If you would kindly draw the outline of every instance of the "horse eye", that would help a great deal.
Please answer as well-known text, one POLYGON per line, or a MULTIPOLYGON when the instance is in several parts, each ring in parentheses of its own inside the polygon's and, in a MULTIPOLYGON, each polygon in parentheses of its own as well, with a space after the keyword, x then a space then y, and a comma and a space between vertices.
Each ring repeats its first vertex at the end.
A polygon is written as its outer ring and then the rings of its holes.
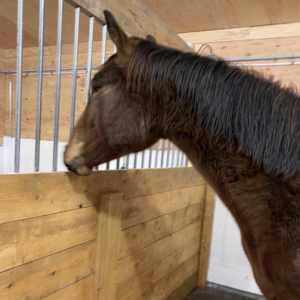
POLYGON ((92 87, 92 94, 93 94, 99 91, 102 87, 103 86, 95 86, 97 87, 92 87))

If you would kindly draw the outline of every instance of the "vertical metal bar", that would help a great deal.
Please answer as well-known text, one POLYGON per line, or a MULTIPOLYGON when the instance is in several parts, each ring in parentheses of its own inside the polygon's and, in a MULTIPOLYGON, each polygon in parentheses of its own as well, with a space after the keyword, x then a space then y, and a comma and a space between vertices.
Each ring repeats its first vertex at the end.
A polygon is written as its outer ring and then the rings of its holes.
POLYGON ((61 63, 62 45, 62 41, 63 19, 63 12, 64 0, 58 0, 58 17, 57 40, 57 52, 56 75, 56 88, 55 105, 55 109, 54 132, 54 136, 53 159, 53 171, 55 172, 57 171, 58 149, 58 145, 59 123, 59 114, 60 98, 60 94, 61 72, 61 63))
POLYGON ((174 143, 173 145, 172 158, 171 167, 174 167, 175 157, 175 155, 176 147, 174 143))
POLYGON ((155 164, 155 168, 157 168, 158 164, 158 160, 159 146, 159 142, 158 140, 156 147, 156 151, 155 164))
POLYGON ((94 29, 95 18, 93 17, 90 18, 89 29, 89 39, 88 58, 87 73, 86 86, 87 84, 86 91, 86 106, 89 100, 90 94, 91 75, 92 69, 93 48, 94 29))
POLYGON ((179 165, 180 154, 181 152, 178 147, 177 156, 177 160, 176 167, 180 166, 179 165))
POLYGON ((40 0, 39 13, 39 42, 38 63, 38 67, 37 90, 37 96, 36 119, 36 126, 35 149, 35 172, 39 172, 40 158, 40 148, 41 126, 41 119, 42 97, 42 90, 43 68, 43 64, 44 42, 44 27, 45 5, 45 0, 40 0))
POLYGON ((151 148, 149 150, 149 163, 148 168, 151 168, 152 159, 152 155, 153 147, 152 145, 151 148))
POLYGON ((79 36, 80 15, 80 7, 75 8, 75 14, 74 35, 74 41, 73 62, 73 66, 72 83, 72 87, 71 106, 70 127, 70 137, 72 134, 74 126, 75 114, 76 97, 77 77, 78 57, 79 36))
POLYGON ((17 40, 17 92, 16 99, 17 103, 16 104, 16 122, 15 145, 15 154, 14 171, 19 174, 20 166, 20 150, 21 128, 21 118, 22 96, 22 76, 23 54, 23 16, 24 4, 23 0, 18 0, 18 17, 17 40))
POLYGON ((184 161, 185 155, 182 151, 181 163, 181 167, 185 166, 184 165, 184 161))
POLYGON ((188 158, 189 157, 185 156, 185 167, 189 166, 188 165, 188 158))
POLYGON ((170 151, 170 149, 171 143, 169 139, 168 143, 167 154, 167 159, 166 166, 168 169, 169 165, 170 151))
MULTIPOLYGON (((105 63, 106 53, 106 48, 107 32, 107 25, 104 25, 102 31, 102 45, 101 60, 101 64, 104 64, 105 63)), ((109 163, 106 164, 106 169, 109 170, 109 163)))
POLYGON ((130 155, 129 153, 126 157, 126 168, 129 169, 129 161, 130 155))
POLYGON ((134 156, 134 169, 138 168, 137 167, 137 153, 135 153, 134 156))
POLYGON ((142 158, 141 167, 143 170, 144 166, 145 154, 145 149, 142 153, 142 158))
POLYGON ((161 166, 159 167, 163 168, 164 156, 165 140, 163 140, 162 147, 162 151, 161 162, 161 166))
POLYGON ((120 169, 120 158, 118 158, 117 161, 116 165, 116 169, 120 169))

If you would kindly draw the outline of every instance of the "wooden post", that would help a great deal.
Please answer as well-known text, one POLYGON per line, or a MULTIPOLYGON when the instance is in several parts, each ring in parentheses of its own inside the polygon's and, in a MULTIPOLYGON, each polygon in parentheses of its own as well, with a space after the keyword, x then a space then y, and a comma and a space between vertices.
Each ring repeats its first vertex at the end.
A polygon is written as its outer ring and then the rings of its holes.
POLYGON ((95 266, 94 291, 93 298, 95 300, 117 300, 117 279, 118 257, 119 240, 121 229, 122 206, 123 194, 119 193, 103 195, 99 201, 98 220, 98 227, 96 251, 95 266))
POLYGON ((199 264, 198 287, 207 287, 207 280, 209 264, 210 252, 212 236, 213 222, 214 216, 215 200, 216 196, 212 188, 208 184, 207 186, 206 197, 205 202, 203 216, 202 230, 200 251, 199 264))

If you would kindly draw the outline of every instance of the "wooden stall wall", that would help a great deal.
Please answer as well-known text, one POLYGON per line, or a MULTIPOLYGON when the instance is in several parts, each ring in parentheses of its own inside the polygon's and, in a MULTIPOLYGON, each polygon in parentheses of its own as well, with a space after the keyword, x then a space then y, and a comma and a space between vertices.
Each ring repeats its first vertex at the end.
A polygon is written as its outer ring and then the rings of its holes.
MULTIPOLYGON (((5 82, 6 78, 6 75, 2 73, 0 73, 0 147, 3 146, 3 138, 5 134, 5 119, 6 101, 5 97, 6 93, 6 86, 5 82)), ((0 48, 0 70, 5 70, 5 64, 4 49, 0 48)))
POLYGON ((197 286, 197 281, 206 282, 211 228, 211 209, 214 204, 214 197, 204 181, 193 168, 176 169, 137 170, 96 172, 87 178, 68 173, 55 173, 0 175, 0 299, 7 300, 27 299, 36 300, 40 299, 55 300, 69 299, 84 300, 100 299, 107 300, 170 299, 184 299, 187 294, 197 286))
MULTIPOLYGON (((267 26, 257 27, 238 28, 234 29, 187 33, 180 35, 188 42, 193 43, 196 52, 205 43, 209 44, 212 48, 214 54, 222 58, 256 57, 259 56, 272 56, 285 55, 300 54, 300 43, 299 38, 300 22, 293 24, 287 24, 267 26)), ((300 65, 290 65, 287 66, 246 67, 257 70, 266 76, 273 76, 275 80, 279 80, 285 86, 293 85, 300 88, 300 65)), ((291 62, 299 62, 300 59, 289 60, 272 60, 258 61, 234 62, 248 64, 256 63, 291 62)), ((207 47, 201 54, 209 54, 209 50, 207 47)))
MULTIPOLYGON (((36 110, 37 76, 29 73, 27 76, 23 76, 22 88, 22 118, 21 137, 28 139, 35 139, 36 110)), ((54 116, 55 101, 56 79, 55 71, 53 74, 43 76, 42 103, 41 140, 53 140, 54 116)), ((69 138, 71 97, 72 89, 72 74, 62 74, 61 81, 59 133, 59 141, 63 142, 67 142, 69 138)), ((77 77, 76 102, 76 121, 84 110, 86 101, 86 73, 79 73, 77 77)), ((33 47, 31 48, 24 48, 23 61, 23 69, 37 69, 38 63, 38 48, 33 47)), ((56 69, 56 46, 46 46, 44 51, 45 55, 44 60, 44 69, 56 69)), ((67 44, 62 46, 62 68, 73 68, 73 44, 67 44)), ((6 66, 6 70, 16 70, 16 49, 4 49, 4 57, 6 66)), ((78 67, 87 66, 88 52, 88 43, 81 43, 79 46, 78 67)), ((9 136, 9 88, 10 74, 6 74, 6 102, 5 135, 9 136)), ((16 86, 16 76, 12 76, 12 137, 15 133, 15 108, 16 86)), ((95 42, 93 49, 93 66, 100 66, 101 62, 101 42, 95 42)), ((113 45, 111 41, 107 41, 107 57, 113 54, 113 45)))

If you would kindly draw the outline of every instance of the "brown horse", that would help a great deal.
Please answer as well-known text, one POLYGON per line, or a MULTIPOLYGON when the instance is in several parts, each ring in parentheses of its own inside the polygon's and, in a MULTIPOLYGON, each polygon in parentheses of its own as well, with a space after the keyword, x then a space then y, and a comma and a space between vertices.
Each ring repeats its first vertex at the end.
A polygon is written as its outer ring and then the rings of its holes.
POLYGON ((171 140, 186 154, 198 170, 212 186, 234 216, 241 230, 243 246, 253 269, 254 275, 261 290, 268 300, 300 300, 300 172, 300 97, 290 89, 283 88, 279 84, 254 73, 229 65, 223 61, 183 52, 158 45, 154 38, 141 39, 133 37, 129 38, 118 25, 112 14, 106 11, 105 15, 110 36, 117 47, 117 53, 108 60, 92 80, 92 93, 85 111, 75 128, 65 152, 65 163, 70 170, 80 175, 88 175, 93 167, 121 156, 146 149, 162 138, 171 140))

